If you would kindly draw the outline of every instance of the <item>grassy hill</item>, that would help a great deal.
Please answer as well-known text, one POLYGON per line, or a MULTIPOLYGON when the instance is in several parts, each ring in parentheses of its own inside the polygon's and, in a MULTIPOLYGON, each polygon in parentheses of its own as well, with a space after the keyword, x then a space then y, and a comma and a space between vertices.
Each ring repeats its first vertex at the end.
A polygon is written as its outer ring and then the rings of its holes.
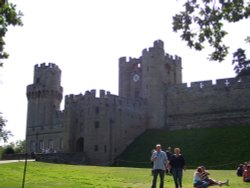
POLYGON ((169 146, 181 148, 181 152, 186 160, 187 168, 195 168, 200 165, 205 165, 209 169, 236 169, 238 164, 246 161, 250 161, 250 126, 238 126, 234 127, 212 128, 170 131, 160 130, 149 130, 135 140, 117 160, 117 166, 144 167, 150 167, 150 163, 149 160, 151 155, 151 151, 157 143, 161 144, 164 150, 169 146))

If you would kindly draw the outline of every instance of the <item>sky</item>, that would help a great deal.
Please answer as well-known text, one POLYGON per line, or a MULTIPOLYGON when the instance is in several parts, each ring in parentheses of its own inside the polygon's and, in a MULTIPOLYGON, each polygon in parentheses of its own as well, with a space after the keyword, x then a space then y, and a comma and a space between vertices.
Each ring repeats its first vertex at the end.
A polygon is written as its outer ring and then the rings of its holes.
MULTIPOLYGON (((181 10, 184 1, 167 0, 71 0, 8 0, 16 5, 17 10, 21 10, 24 15, 22 19, 24 23, 23 27, 10 27, 5 38, 6 45, 5 49, 10 55, 9 59, 4 61, 4 67, 0 69, 0 110, 7 121, 6 129, 10 130, 14 135, 9 141, 25 140, 27 107, 26 86, 33 83, 34 65, 44 63, 56 63, 62 71, 62 79, 61 83, 64 89, 64 95, 84 93, 88 90, 95 89, 103 89, 117 95, 118 91, 118 59, 123 56, 135 58, 139 58, 143 49, 152 47, 155 40, 163 40, 165 52, 182 57, 183 77, 183 82, 188 84, 193 81, 213 80, 235 76, 231 62, 231 56, 221 63, 207 61, 209 50, 197 52, 187 47, 185 42, 180 39, 179 34, 172 31, 172 17, 181 10)), ((236 50, 239 46, 249 50, 244 41, 249 31, 249 23, 245 21, 238 24, 226 25, 226 29, 230 34, 225 40, 231 48, 230 53, 236 50)), ((65 109, 62 101, 61 110, 65 109)))

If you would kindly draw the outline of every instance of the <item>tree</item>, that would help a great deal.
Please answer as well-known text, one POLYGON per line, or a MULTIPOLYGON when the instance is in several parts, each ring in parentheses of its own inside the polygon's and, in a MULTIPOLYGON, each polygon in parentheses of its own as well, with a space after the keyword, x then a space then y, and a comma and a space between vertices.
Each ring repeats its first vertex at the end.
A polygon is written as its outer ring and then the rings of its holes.
POLYGON ((20 140, 16 141, 14 149, 15 151, 15 153, 24 153, 25 151, 25 140, 20 140))
MULTIPOLYGON (((188 46, 196 50, 200 50, 204 49, 206 42, 213 48, 213 52, 209 55, 209 59, 215 61, 223 61, 228 54, 229 47, 223 42, 223 38, 228 34, 223 28, 223 23, 227 22, 230 23, 235 23, 250 17, 250 1, 246 2, 242 0, 187 0, 184 5, 185 10, 177 14, 173 18, 173 30, 176 32, 181 31, 181 38, 186 41, 188 46)), ((244 75, 250 71, 244 71, 249 68, 249 60, 246 58, 244 49, 239 48, 233 55, 233 64, 237 64, 234 69, 238 76, 244 75)), ((245 40, 249 42, 249 37, 245 40)))
POLYGON ((4 129, 5 125, 6 126, 5 122, 6 124, 6 120, 2 118, 4 117, 1 116, 2 113, 0 111, 0 141, 3 140, 4 142, 8 142, 7 141, 10 136, 12 136, 11 132, 4 129))
MULTIPOLYGON (((0 0, 0 65, 1 67, 3 64, 1 61, 3 59, 7 59, 9 55, 8 54, 8 53, 4 51, 4 44, 5 46, 4 38, 8 30, 8 26, 12 25, 13 26, 22 26, 23 24, 21 18, 23 14, 19 11, 18 13, 16 10, 16 5, 14 5, 6 0, 0 0)), ((10 131, 4 130, 4 125, 5 127, 6 120, 4 120, 0 112, 0 141, 2 138, 4 142, 6 142, 11 134, 10 131)))
MULTIPOLYGON (((6 0, 0 0, 0 60, 8 58, 9 54, 8 53, 4 51, 4 44, 5 46, 4 38, 8 30, 8 26, 12 25, 13 26, 22 26, 23 24, 21 18, 23 16, 22 12, 16 10, 16 5, 11 4, 13 3, 8 3, 8 1, 6 0)), ((2 64, 4 63, 0 62, 0 66, 2 66, 2 64)))

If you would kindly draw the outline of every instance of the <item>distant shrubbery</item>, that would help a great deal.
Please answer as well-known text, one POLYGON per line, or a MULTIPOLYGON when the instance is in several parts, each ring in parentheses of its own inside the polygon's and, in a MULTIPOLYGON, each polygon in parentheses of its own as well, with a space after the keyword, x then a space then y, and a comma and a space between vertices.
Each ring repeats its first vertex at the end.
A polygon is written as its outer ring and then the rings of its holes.
POLYGON ((0 146, 0 159, 2 158, 3 154, 13 154, 24 153, 25 151, 25 140, 20 140, 15 143, 13 143, 13 142, 5 146, 0 146))

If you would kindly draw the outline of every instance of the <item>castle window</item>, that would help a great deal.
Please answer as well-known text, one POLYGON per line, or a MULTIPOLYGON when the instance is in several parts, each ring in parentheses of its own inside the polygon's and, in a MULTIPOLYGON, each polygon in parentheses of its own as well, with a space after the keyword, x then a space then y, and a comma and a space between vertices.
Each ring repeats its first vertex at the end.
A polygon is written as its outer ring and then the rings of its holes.
POLYGON ((96 114, 99 114, 99 107, 96 107, 95 110, 96 114))
POLYGON ((40 78, 36 78, 36 83, 40 83, 40 78))
POLYGON ((98 145, 95 145, 94 150, 97 151, 98 151, 98 145))
POLYGON ((104 151, 106 154, 107 150, 107 145, 104 145, 104 151))
POLYGON ((141 66, 141 64, 139 62, 137 66, 139 69, 141 66))
POLYGON ((60 150, 64 149, 63 148, 63 140, 64 139, 60 138, 60 150))
POLYGON ((95 128, 99 128, 99 121, 95 121, 95 128))

